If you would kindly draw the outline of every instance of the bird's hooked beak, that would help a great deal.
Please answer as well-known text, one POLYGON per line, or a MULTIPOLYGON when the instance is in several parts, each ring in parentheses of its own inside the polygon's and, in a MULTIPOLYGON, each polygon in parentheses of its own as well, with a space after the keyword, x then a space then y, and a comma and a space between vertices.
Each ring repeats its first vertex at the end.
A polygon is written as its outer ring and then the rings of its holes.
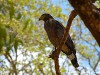
POLYGON ((44 20, 45 16, 46 15, 42 15, 39 19, 39 21, 42 20, 44 20))
POLYGON ((39 19, 40 22, 41 18, 41 16, 39 19))

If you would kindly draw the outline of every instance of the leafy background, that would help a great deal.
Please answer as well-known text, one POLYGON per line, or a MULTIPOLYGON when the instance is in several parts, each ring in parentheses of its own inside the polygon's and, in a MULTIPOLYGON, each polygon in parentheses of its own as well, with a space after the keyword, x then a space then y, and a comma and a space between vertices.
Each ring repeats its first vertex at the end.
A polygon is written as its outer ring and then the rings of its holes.
MULTIPOLYGON (((51 52, 53 49, 53 47, 49 41, 43 27, 43 22, 39 22, 38 20, 41 14, 46 13, 50 13, 54 18, 62 23, 65 27, 70 13, 73 9, 67 0, 0 0, 0 75, 45 75, 55 75, 54 64, 53 60, 49 58, 48 57, 48 56, 51 52)), ((80 65, 79 70, 75 70, 71 63, 63 53, 60 54, 60 58, 59 58, 61 74, 64 75, 79 75, 77 74, 84 75, 99 75, 100 73, 100 48, 91 34, 85 26, 81 19, 80 19, 78 15, 74 20, 71 27, 70 34, 75 44, 77 51, 77 53, 78 61, 80 65)), ((95 5, 99 8, 100 7, 100 3, 99 0, 98 0, 93 4, 95 5)))

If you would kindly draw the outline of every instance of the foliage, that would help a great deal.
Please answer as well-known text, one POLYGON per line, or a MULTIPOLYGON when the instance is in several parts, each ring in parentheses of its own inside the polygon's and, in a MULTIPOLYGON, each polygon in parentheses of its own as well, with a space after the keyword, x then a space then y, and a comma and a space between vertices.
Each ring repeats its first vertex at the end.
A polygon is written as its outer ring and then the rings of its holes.
MULTIPOLYGON (((63 22, 64 25, 69 17, 62 13, 62 9, 59 5, 55 5, 50 1, 52 0, 0 0, 0 40, 0 74, 3 75, 9 74, 10 75, 16 75, 23 74, 34 75, 32 74, 38 75, 42 75, 40 74, 47 75, 55 75, 54 66, 54 64, 52 60, 48 58, 49 53, 50 53, 53 48, 53 47, 49 41, 43 28, 43 23, 38 21, 38 17, 39 18, 41 14, 46 13, 44 12, 49 13, 61 22, 63 22)), ((91 64, 92 62, 95 67, 95 63, 93 63, 96 60, 98 60, 98 56, 94 58, 95 54, 99 54, 98 53, 96 49, 98 46, 90 35, 89 32, 85 34, 84 31, 80 32, 82 28, 86 29, 86 27, 80 25, 82 21, 81 22, 79 18, 80 17, 76 18, 73 24, 71 31, 70 29, 70 34, 71 34, 76 46, 78 54, 82 55, 82 57, 81 56, 78 58, 83 59, 81 58, 83 57, 90 60, 91 58, 91 64), (89 37, 84 37, 87 35, 89 35, 89 37), (79 34, 79 33, 82 35, 81 37, 79 34), (90 48, 90 46, 92 47, 93 45, 93 48, 90 48), (84 44, 85 43, 87 44, 84 44)), ((61 59, 60 63, 61 67, 61 72, 63 75, 67 73, 69 69, 66 69, 66 64, 68 68, 70 66, 71 66, 69 61, 66 58, 64 54, 61 54, 60 59, 61 59), (63 61, 64 59, 65 61, 65 62, 63 61)), ((63 0, 62 3, 67 1, 63 0)))

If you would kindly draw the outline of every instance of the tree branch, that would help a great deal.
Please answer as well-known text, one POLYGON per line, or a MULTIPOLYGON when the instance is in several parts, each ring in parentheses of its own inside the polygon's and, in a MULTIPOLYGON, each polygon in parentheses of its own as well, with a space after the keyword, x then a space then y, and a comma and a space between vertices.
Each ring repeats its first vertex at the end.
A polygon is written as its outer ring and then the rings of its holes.
POLYGON ((74 0, 76 1, 72 0, 68 0, 70 3, 74 8, 77 12, 80 17, 84 23, 86 27, 87 27, 94 37, 99 45, 100 47, 100 34, 99 36, 100 32, 100 10, 93 5, 92 3, 96 1, 97 0, 74 0))
POLYGON ((81 34, 83 34, 83 32, 81 30, 82 29, 80 25, 80 37, 80 38, 86 42, 87 43, 94 47, 95 51, 97 52, 99 57, 98 58, 96 64, 94 64, 94 67, 91 63, 90 58, 87 58, 79 52, 82 56, 88 60, 90 66, 93 70, 96 75, 97 75, 96 70, 97 67, 99 63, 100 59, 100 53, 96 48, 96 43, 94 44, 91 43, 82 37, 81 34))
POLYGON ((16 75, 18 75, 16 66, 16 62, 15 64, 14 61, 10 54, 9 53, 9 52, 5 54, 6 59, 8 60, 12 67, 13 71, 15 74, 16 75))
POLYGON ((52 58, 54 60, 55 64, 56 75, 61 75, 59 68, 59 62, 58 61, 60 60, 58 60, 61 49, 66 40, 66 38, 69 32, 71 25, 71 24, 73 20, 77 14, 78 13, 74 10, 73 10, 70 15, 69 18, 66 28, 66 30, 64 34, 62 39, 58 48, 55 48, 55 52, 54 50, 53 52, 50 56, 50 58, 52 58))

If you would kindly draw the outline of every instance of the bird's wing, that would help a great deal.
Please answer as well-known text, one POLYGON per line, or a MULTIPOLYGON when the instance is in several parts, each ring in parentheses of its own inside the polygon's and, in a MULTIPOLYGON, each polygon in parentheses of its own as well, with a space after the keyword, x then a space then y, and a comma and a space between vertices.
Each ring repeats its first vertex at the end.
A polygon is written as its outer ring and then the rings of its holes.
POLYGON ((68 33, 67 41, 65 43, 71 51, 73 51, 76 55, 76 51, 75 46, 69 34, 68 33))
MULTIPOLYGON (((55 27, 55 31, 57 35, 58 38, 62 38, 64 33, 65 27, 59 22, 55 20, 52 20, 52 25, 56 26, 55 27)), ((65 43, 71 51, 72 51, 76 54, 75 46, 69 34, 68 35, 67 39, 65 43)))
POLYGON ((52 20, 52 24, 55 28, 55 33, 56 33, 58 38, 62 38, 64 33, 65 28, 64 27, 61 23, 55 20, 52 20))

